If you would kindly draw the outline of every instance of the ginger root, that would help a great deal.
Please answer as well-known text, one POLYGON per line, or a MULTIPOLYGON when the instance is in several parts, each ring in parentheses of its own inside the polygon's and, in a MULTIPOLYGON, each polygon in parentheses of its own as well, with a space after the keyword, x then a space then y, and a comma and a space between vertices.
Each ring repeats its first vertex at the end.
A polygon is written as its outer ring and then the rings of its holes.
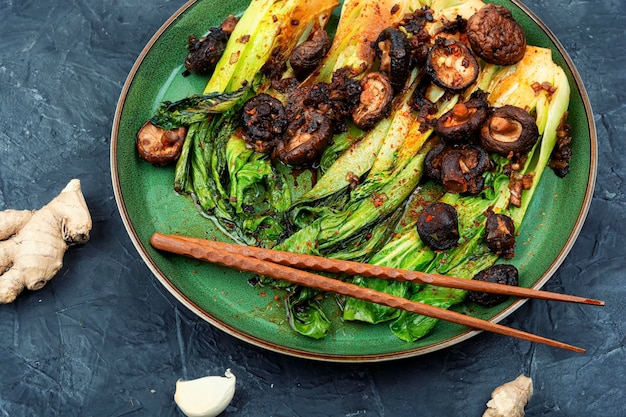
POLYGON ((525 414, 524 409, 528 402, 533 392, 533 387, 532 380, 524 375, 520 375, 514 380, 506 383, 496 388, 491 394, 491 398, 487 403, 487 410, 484 412, 483 417, 523 417, 525 414))
POLYGON ((41 289, 61 269, 65 252, 70 245, 88 242, 92 224, 91 217, 81 189, 79 179, 72 179, 59 195, 39 210, 10 210, 0 211, 0 303, 12 303, 24 289, 35 290, 41 289))

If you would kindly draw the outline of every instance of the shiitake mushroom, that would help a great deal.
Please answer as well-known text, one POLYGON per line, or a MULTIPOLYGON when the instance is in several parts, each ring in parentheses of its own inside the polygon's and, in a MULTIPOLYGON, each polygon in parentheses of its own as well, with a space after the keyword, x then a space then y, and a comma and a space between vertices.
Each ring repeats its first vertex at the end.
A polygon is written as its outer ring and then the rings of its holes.
POLYGON ((384 74, 380 72, 372 72, 365 75, 361 81, 361 88, 360 101, 358 106, 352 113, 352 118, 355 125, 361 129, 366 130, 370 129, 379 121, 388 115, 391 108, 391 104, 393 99, 393 89, 388 77, 384 74))
POLYGON ((489 152, 494 152, 506 157, 514 155, 524 155, 534 146, 539 137, 539 132, 534 118, 524 109, 511 105, 504 105, 504 106, 493 109, 492 113, 481 129, 480 136, 481 145, 489 152))
POLYGON ((485 61, 497 65, 511 65, 517 63, 523 58, 526 48, 526 39, 522 26, 514 19, 510 10, 503 6, 488 4, 480 9, 468 19, 466 31, 469 44, 474 53, 485 61))
POLYGON ((491 162, 488 154, 484 149, 479 146, 469 144, 454 146, 455 145, 440 144, 431 150, 427 155, 425 161, 425 172, 430 178, 443 185, 447 192, 471 195, 476 195, 483 189, 484 181, 482 174, 491 167, 491 162))
POLYGON ((382 31, 374 43, 376 54, 380 61, 379 70, 387 75, 396 94, 403 89, 411 69, 412 56, 410 51, 411 46, 406 35, 398 29, 390 27, 382 31))
MULTIPOLYGON (((508 264, 496 264, 477 273, 472 279, 482 281, 508 285, 515 286, 519 285, 519 272, 515 266, 508 264)), ((476 291, 468 291, 466 296, 468 300, 485 307, 492 307, 502 303, 509 299, 509 295, 491 293, 476 291)))
POLYGON ((247 101, 244 105, 242 115, 244 130, 244 137, 247 143, 252 146, 255 151, 263 153, 269 153, 273 148, 275 140, 281 136, 285 130, 288 124, 287 118, 283 104, 277 99, 265 93, 261 93, 247 101))
POLYGON ((508 216, 504 214, 498 214, 491 211, 488 215, 486 221, 484 239, 489 249, 494 253, 505 258, 509 259, 514 257, 514 250, 516 245, 515 236, 515 228, 513 220, 508 216))
POLYGON ((330 46, 330 39, 326 31, 318 25, 315 25, 308 39, 296 47, 292 53, 289 61, 296 78, 301 81, 303 80, 317 68, 328 51, 330 46))
POLYGON ((472 84, 477 79, 480 69, 477 61, 468 47, 463 43, 450 39, 440 37, 437 38, 428 55, 426 65, 426 72, 431 78, 433 83, 440 87, 452 92, 460 92, 472 84))
POLYGON ((326 115, 316 110, 306 109, 299 117, 291 122, 286 131, 284 139, 277 142, 272 156, 286 164, 294 166, 309 165, 317 161, 333 134, 333 128, 331 119, 326 115))
POLYGON ((488 115, 489 105, 486 99, 486 94, 481 90, 477 90, 470 98, 467 102, 457 104, 450 110, 437 119, 434 125, 434 132, 443 140, 447 143, 467 143, 471 141, 487 119, 488 115))
POLYGON ((185 60, 185 69, 191 73, 201 75, 207 75, 213 72, 217 63, 223 54, 227 43, 232 32, 238 21, 235 16, 229 15, 219 27, 211 28, 207 34, 199 39, 194 35, 189 35, 187 44, 188 54, 185 60))
POLYGON ((458 213, 454 207, 446 203, 439 202, 428 205, 419 212, 416 225, 418 233, 422 241, 429 247, 434 250, 444 250, 449 249, 457 245, 459 238, 458 213))
POLYGON ((136 146, 139 156, 144 160, 154 165, 159 166, 166 165, 177 160, 180 155, 187 130, 185 126, 170 130, 166 130, 155 125, 149 120, 139 130, 136 137, 136 146))
POLYGON ((484 184, 484 179, 482 175, 491 165, 488 154, 482 148, 472 145, 467 145, 460 147, 454 147, 444 154, 441 161, 441 183, 448 192, 471 195, 476 195, 481 192, 484 184))

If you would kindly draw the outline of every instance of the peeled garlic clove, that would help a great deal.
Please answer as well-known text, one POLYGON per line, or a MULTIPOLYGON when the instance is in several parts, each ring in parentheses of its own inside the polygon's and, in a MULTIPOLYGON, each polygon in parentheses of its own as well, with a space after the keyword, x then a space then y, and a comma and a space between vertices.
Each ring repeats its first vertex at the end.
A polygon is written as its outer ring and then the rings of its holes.
POLYGON ((210 376, 188 381, 178 380, 176 384, 176 390, 174 396, 174 400, 182 412, 188 417, 215 417, 225 410, 233 398, 235 390, 236 377, 227 369, 224 377, 216 376, 210 376))

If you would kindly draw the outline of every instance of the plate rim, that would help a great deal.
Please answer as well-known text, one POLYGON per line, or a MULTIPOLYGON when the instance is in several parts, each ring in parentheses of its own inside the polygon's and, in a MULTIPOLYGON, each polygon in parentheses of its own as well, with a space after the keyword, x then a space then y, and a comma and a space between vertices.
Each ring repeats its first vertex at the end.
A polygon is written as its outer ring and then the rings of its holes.
MULTIPOLYGON (((177 19, 198 0, 188 0, 160 26, 140 52, 126 78, 116 106, 111 132, 110 161, 111 178, 116 205, 125 229, 133 245, 146 265, 161 284, 175 299, 200 318, 229 335, 248 343, 278 353, 294 357, 330 362, 356 363, 389 361, 424 355, 452 346, 482 333, 482 331, 470 329, 446 340, 423 347, 403 351, 377 354, 348 355, 313 352, 280 345, 246 333, 217 319, 197 305, 173 285, 152 258, 139 238, 131 221, 122 195, 116 154, 117 150, 119 128, 126 98, 135 77, 144 60, 156 42, 177 19)), ((541 278, 531 287, 538 290, 551 278, 565 260, 582 229, 590 208, 596 183, 598 154, 597 147, 597 132, 589 97, 577 68, 564 47, 547 25, 529 8, 519 0, 507 0, 523 11, 549 38, 565 61, 580 95, 587 121, 590 142, 589 167, 587 186, 578 216, 566 243, 541 278)), ((520 298, 488 321, 498 323, 513 313, 529 300, 520 298)))

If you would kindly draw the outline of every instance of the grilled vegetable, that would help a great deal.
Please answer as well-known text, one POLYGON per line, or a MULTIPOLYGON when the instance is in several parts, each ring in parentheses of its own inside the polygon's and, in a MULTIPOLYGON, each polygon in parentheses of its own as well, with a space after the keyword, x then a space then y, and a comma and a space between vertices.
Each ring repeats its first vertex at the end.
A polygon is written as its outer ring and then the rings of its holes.
POLYGON ((272 58, 272 65, 281 67, 286 64, 289 57, 297 45, 298 40, 305 34, 309 26, 320 20, 327 21, 331 12, 338 4, 335 0, 284 0, 280 1, 266 0, 252 0, 239 22, 232 33, 221 59, 217 64, 213 75, 205 87, 204 93, 234 91, 251 84, 259 72, 268 61, 272 58))
POLYGON ((433 82, 437 85, 452 92, 459 92, 470 86, 477 79, 479 71, 479 66, 477 61, 474 57, 469 48, 460 42, 443 38, 438 38, 428 54, 426 69, 433 82))
POLYGON ((165 165, 176 161, 181 153, 187 129, 184 127, 168 130, 163 129, 147 121, 137 133, 136 144, 139 156, 146 161, 155 165, 165 165))
MULTIPOLYGON (((506 249, 491 251, 485 237, 488 212, 507 216, 518 230, 551 154, 568 105, 569 87, 564 72, 552 62, 549 50, 529 46, 523 60, 506 67, 485 63, 476 68, 468 58, 452 63, 454 54, 463 48, 464 35, 444 23, 468 19, 485 5, 480 0, 386 1, 381 2, 349 0, 343 4, 337 30, 327 54, 302 83, 290 81, 298 69, 287 63, 297 45, 316 39, 315 31, 323 29, 335 1, 253 0, 233 32, 215 72, 207 84, 204 95, 193 99, 214 104, 163 108, 163 125, 189 127, 175 171, 177 190, 191 193, 205 212, 213 216, 241 242, 285 250, 458 276, 468 279, 497 262, 500 256, 509 256, 506 249), (422 10, 419 30, 402 29, 411 45, 421 53, 429 47, 444 54, 432 61, 429 68, 413 67, 401 88, 391 87, 395 94, 387 114, 388 100, 378 101, 385 117, 360 122, 358 117, 371 111, 367 106, 354 113, 346 97, 360 96, 376 68, 386 73, 384 62, 377 60, 372 44, 384 29, 396 27, 415 11, 422 10), (481 150, 473 144, 459 143, 472 140, 482 122, 468 122, 476 113, 508 106, 519 107, 532 119, 539 136, 523 158, 481 150), (458 215, 458 239, 444 247, 428 247, 428 240, 417 231, 418 212, 434 203, 454 209, 458 215), (322 164, 315 185, 296 198, 281 172, 321 157, 322 164), (422 180, 428 153, 434 148, 448 149, 434 165, 440 182, 422 180), (432 75, 441 67, 451 67, 457 73, 443 82, 432 75), (267 108, 257 106, 255 100, 269 99, 267 108), (344 119, 351 114, 358 126, 344 119), (272 122, 259 124, 265 114, 272 122), (462 83, 457 76, 470 74, 462 83), (414 96, 420 104, 412 107, 414 96), (520 177, 524 185, 517 190, 520 177), (421 9, 428 2, 431 9, 421 9)), ((346 298, 342 318, 376 323, 388 322, 394 335, 410 342, 427 334, 438 320, 346 298)), ((331 324, 320 304, 321 292, 272 281, 276 287, 288 286, 288 319, 295 331, 313 338, 325 337, 331 324)), ((465 300, 466 292, 462 290, 352 277, 352 282, 446 309, 465 300)))
POLYGON ((526 46, 526 40, 524 32, 520 24, 514 19, 510 10, 503 6, 489 4, 482 8, 468 19, 467 26, 467 37, 473 51, 478 56, 487 62, 498 65, 511 65, 517 63, 524 57, 526 46))
POLYGON ((494 110, 488 120, 482 127, 480 137, 482 146, 489 151, 498 153, 503 156, 514 155, 524 155, 534 146, 539 136, 539 132, 534 119, 526 110, 515 106, 505 105, 494 110))
MULTIPOLYGON (((518 286, 519 276, 519 272, 515 266, 508 264, 496 264, 479 272, 471 279, 514 286, 518 286)), ((473 291, 468 291, 467 296, 468 300, 476 303, 482 306, 489 307, 493 307, 506 301, 509 297, 505 295, 473 291)))

